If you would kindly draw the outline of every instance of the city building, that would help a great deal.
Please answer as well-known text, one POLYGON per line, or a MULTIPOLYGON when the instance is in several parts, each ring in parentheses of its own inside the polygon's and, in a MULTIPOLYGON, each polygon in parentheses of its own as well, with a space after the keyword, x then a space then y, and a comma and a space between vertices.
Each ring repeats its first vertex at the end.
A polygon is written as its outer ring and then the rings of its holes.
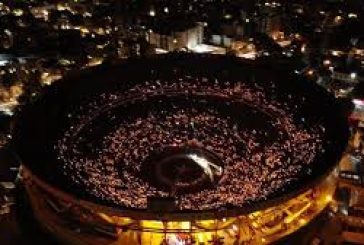
POLYGON ((204 28, 202 23, 190 23, 186 20, 179 20, 175 22, 171 20, 164 20, 158 23, 156 28, 151 27, 147 33, 147 41, 156 48, 164 50, 170 52, 170 51, 187 50, 195 49, 195 48, 203 43, 204 28))

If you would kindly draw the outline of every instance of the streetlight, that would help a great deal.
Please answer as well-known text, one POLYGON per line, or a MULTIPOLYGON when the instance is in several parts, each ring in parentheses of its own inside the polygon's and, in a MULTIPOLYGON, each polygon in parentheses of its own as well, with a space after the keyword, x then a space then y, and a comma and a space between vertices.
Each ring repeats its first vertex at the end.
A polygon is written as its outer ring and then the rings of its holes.
POLYGON ((357 77, 357 73, 353 72, 350 74, 350 78, 353 80, 355 80, 357 77))
POLYGON ((156 14, 155 10, 153 9, 152 8, 149 12, 149 15, 152 17, 154 17, 156 14))
POLYGON ((323 61, 323 63, 326 67, 327 66, 331 64, 331 61, 328 59, 327 59, 323 61))

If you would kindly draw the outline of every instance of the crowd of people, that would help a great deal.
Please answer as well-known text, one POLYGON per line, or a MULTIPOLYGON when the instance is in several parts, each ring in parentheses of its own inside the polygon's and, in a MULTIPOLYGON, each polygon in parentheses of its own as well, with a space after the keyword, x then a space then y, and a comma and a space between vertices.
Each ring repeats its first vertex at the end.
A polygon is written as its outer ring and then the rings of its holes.
MULTIPOLYGON (((300 114, 300 105, 289 94, 279 101, 274 99, 275 87, 273 82, 266 84, 266 88, 254 83, 225 81, 204 77, 195 77, 187 75, 172 80, 150 80, 136 85, 125 91, 103 93, 98 97, 80 105, 78 109, 68 114, 68 119, 71 125, 55 145, 64 175, 91 196, 98 200, 124 207, 142 209, 147 207, 149 197, 167 197, 175 194, 156 188, 142 176, 141 168, 151 154, 162 151, 168 147, 200 147, 216 154, 224 162, 224 170, 220 180, 214 187, 175 196, 176 207, 181 210, 206 210, 223 208, 229 206, 239 207, 258 201, 264 200, 274 193, 287 189, 292 182, 298 181, 302 173, 308 175, 317 155, 324 152, 324 141, 325 129, 323 125, 310 123, 300 114), (100 133, 96 126, 98 121, 104 122, 108 129, 100 133), (230 108, 234 105, 238 110, 230 108)), ((304 96, 300 103, 305 104, 304 96)))

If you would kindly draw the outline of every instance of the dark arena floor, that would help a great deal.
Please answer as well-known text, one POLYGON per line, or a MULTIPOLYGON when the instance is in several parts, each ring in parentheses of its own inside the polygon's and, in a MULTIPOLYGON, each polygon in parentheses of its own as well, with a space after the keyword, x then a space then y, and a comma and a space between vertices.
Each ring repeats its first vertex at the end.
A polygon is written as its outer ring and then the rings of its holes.
POLYGON ((67 192, 96 203, 127 209, 146 210, 150 198, 173 199, 176 211, 202 211, 226 209, 247 209, 259 203, 268 203, 307 189, 334 167, 346 145, 348 134, 344 118, 334 111, 340 110, 339 105, 327 93, 295 74, 285 74, 263 62, 249 62, 229 57, 172 54, 144 59, 132 59, 124 64, 98 67, 69 77, 50 87, 42 99, 25 109, 20 121, 25 123, 18 125, 18 151, 23 163, 42 179, 67 192))

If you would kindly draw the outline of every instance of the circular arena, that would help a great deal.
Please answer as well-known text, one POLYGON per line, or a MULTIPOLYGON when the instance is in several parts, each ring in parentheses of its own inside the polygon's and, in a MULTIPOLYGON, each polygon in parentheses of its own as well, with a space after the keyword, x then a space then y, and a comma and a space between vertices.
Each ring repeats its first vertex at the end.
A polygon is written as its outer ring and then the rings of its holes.
POLYGON ((334 191, 335 174, 334 169, 345 149, 348 137, 347 125, 339 104, 325 91, 301 77, 260 61, 247 61, 232 57, 208 55, 172 54, 145 58, 130 59, 119 64, 104 65, 72 75, 49 87, 42 98, 24 108, 16 125, 15 146, 22 163, 21 175, 36 217, 45 227, 66 243, 83 244, 143 244, 150 240, 155 244, 232 244, 230 241, 255 244, 274 241, 306 224, 327 206, 334 191))

